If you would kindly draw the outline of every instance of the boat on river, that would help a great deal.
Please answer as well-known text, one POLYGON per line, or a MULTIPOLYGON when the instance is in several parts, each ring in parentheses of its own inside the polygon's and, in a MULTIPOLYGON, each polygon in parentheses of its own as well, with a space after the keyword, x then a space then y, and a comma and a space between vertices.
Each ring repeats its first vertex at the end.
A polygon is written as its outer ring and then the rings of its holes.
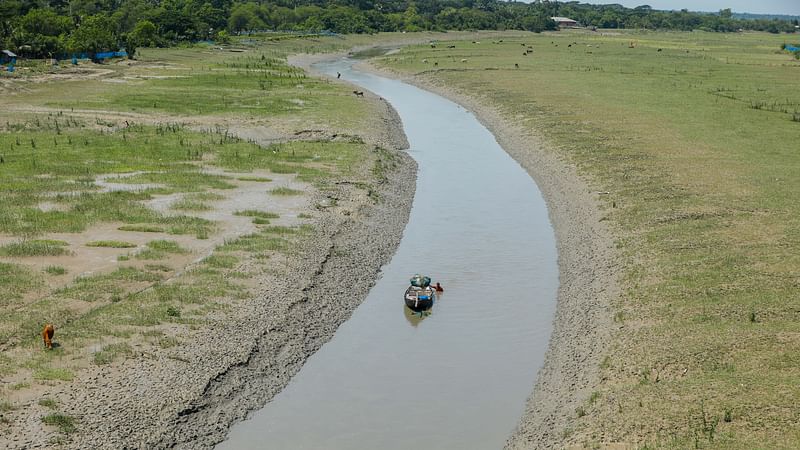
POLYGON ((423 287, 409 286, 405 293, 404 298, 406 306, 413 311, 424 311, 429 309, 432 307, 435 300, 435 291, 431 286, 423 287))
POLYGON ((432 307, 435 300, 436 294, 435 288, 430 285, 431 280, 428 276, 416 275, 410 279, 410 285, 405 292, 404 296, 404 300, 407 307, 415 312, 428 310, 432 307))

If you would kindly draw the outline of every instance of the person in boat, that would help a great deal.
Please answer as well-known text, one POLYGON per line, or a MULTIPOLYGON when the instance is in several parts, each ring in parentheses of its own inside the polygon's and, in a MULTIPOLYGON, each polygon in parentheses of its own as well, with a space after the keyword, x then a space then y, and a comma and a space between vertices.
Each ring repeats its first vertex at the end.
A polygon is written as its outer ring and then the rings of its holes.
POLYGON ((434 287, 434 290, 439 293, 443 292, 444 290, 442 286, 441 286, 439 282, 437 282, 434 287))

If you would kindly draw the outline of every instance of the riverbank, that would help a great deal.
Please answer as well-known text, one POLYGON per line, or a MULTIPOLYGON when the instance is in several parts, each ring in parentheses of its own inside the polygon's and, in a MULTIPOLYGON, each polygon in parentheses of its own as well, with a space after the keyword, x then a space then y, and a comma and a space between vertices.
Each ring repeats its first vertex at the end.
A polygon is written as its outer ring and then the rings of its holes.
POLYGON ((564 431, 571 426, 577 409, 585 403, 600 382, 600 366, 612 332, 611 303, 619 294, 613 235, 603 221, 603 215, 597 199, 598 195, 578 173, 575 167, 558 158, 536 132, 506 118, 495 108, 466 93, 436 82, 434 78, 423 75, 412 76, 362 63, 359 69, 373 71, 381 75, 398 79, 438 94, 467 108, 494 134, 500 144, 534 179, 545 198, 557 241, 560 283, 553 331, 544 365, 539 373, 525 412, 517 429, 507 443, 507 448, 553 448, 563 444, 564 431))
MULTIPOLYGON (((295 181, 271 189, 290 193, 292 209, 279 215, 269 211, 272 225, 258 229, 250 241, 239 232, 220 242, 223 251, 199 260, 196 251, 186 251, 195 260, 173 269, 174 258, 151 268, 169 272, 169 277, 135 295, 157 297, 156 303, 172 305, 174 293, 181 297, 171 308, 173 320, 142 331, 123 322, 114 328, 116 344, 78 349, 70 329, 89 332, 75 323, 56 321, 58 350, 42 356, 61 363, 66 349, 75 353, 68 360, 80 362, 86 352, 97 362, 59 373, 70 374, 69 380, 25 382, 25 372, 4 381, 3 426, 0 430, 0 446, 7 448, 209 448, 223 439, 231 423, 264 404, 285 386, 309 356, 325 343, 365 297, 398 244, 407 221, 415 188, 416 163, 402 150, 408 147, 398 117, 388 104, 372 97, 357 100, 370 114, 368 120, 350 128, 317 120, 306 123, 242 120, 162 114, 152 127, 174 122, 205 129, 217 123, 227 123, 224 140, 240 145, 236 138, 275 152, 282 149, 271 145, 286 143, 291 155, 303 151, 302 142, 320 142, 321 150, 336 151, 338 145, 361 145, 368 150, 341 174, 328 165, 324 181, 316 184, 294 180, 295 176, 265 172, 236 174, 240 183, 254 183, 265 188, 288 176, 295 181), (190 292, 193 276, 202 273, 225 284, 196 288, 226 293, 212 302, 190 292), (106 361, 97 356, 111 347, 123 350, 106 361), (343 279, 355 286, 345 292, 340 288, 343 279)), ((149 124, 135 113, 95 111, 96 121, 126 121, 149 124)), ((137 301, 139 297, 112 298, 108 308, 137 301)), ((123 318, 140 315, 150 322, 149 305, 140 311, 132 310, 123 318)), ((26 106, 26 114, 63 114, 26 106)), ((112 258, 111 269, 130 258, 112 258)), ((75 121, 92 112, 73 111, 75 121)), ((30 347, 38 355, 40 343, 34 339, 30 347)), ((250 230, 251 217, 245 217, 243 230, 250 230)), ((203 197, 216 200, 224 195, 216 193, 203 197)))

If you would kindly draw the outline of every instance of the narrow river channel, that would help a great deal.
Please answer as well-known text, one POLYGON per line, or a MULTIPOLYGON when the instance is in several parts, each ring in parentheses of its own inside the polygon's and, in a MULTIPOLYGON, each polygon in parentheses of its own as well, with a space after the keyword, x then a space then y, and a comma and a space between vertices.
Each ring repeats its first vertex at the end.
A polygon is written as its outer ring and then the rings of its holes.
POLYGON ((467 110, 436 95, 401 82, 353 70, 350 59, 317 65, 318 69, 332 76, 341 71, 342 78, 382 96, 398 110, 410 143, 409 152, 419 165, 417 189, 409 222, 398 250, 363 304, 272 401, 235 426, 218 449, 500 449, 517 424, 544 357, 550 334, 558 284, 557 256, 553 232, 542 196, 529 175, 500 148, 493 135, 467 110), (428 315, 414 314, 404 306, 402 295, 414 273, 423 273, 442 283, 445 290, 428 315))

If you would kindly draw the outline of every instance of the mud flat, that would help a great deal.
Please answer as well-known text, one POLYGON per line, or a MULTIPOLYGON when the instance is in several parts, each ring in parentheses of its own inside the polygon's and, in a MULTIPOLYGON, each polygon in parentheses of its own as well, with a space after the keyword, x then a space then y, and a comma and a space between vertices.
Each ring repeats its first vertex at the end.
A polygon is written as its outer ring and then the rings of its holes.
POLYGON ((524 414, 516 430, 506 443, 508 449, 537 448, 556 448, 563 445, 563 431, 570 427, 577 408, 584 404, 600 381, 599 367, 613 327, 610 309, 611 302, 619 293, 613 236, 604 223, 597 199, 597 195, 571 164, 561 159, 531 130, 503 116, 495 106, 479 101, 474 96, 437 82, 433 77, 424 74, 416 76, 381 69, 368 64, 361 64, 359 70, 371 70, 381 75, 396 78, 443 96, 472 111, 495 136, 500 144, 533 178, 544 196, 557 241, 560 282, 557 307, 552 334, 544 365, 539 373, 524 414))

